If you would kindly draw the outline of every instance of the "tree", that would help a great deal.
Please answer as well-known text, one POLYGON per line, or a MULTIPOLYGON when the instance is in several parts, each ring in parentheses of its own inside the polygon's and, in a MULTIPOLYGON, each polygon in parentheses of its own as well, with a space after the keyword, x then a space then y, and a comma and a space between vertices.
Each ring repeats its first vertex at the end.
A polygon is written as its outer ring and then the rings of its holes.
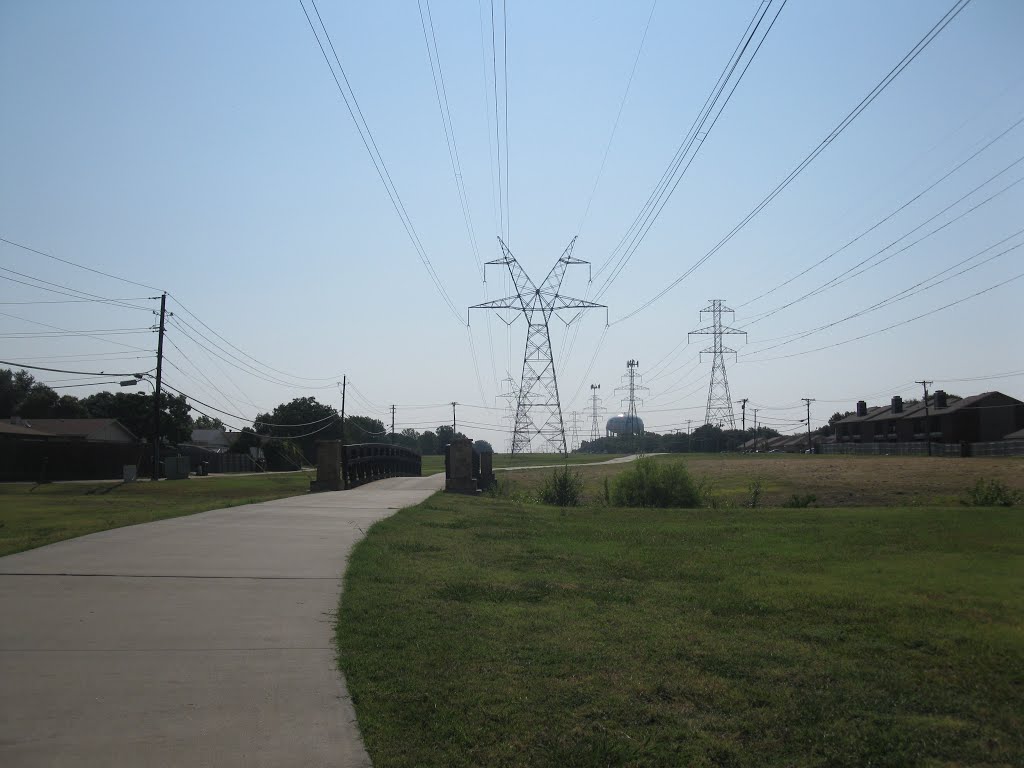
POLYGON ((17 407, 17 414, 24 418, 53 418, 59 401, 60 397, 52 388, 40 383, 34 383, 17 407))
MULTIPOLYGON (((100 392, 81 400, 91 418, 114 418, 138 437, 149 441, 154 432, 153 413, 153 396, 145 393, 100 392)), ((171 443, 185 442, 190 439, 193 426, 190 409, 184 396, 161 393, 161 435, 164 440, 171 443)))
POLYGON ((53 417, 66 419, 77 418, 88 418, 89 414, 87 409, 83 402, 78 398, 70 395, 63 395, 57 402, 53 412, 53 417))
MULTIPOLYGON (((289 438, 290 442, 294 443, 295 451, 301 452, 307 463, 314 463, 316 459, 316 441, 320 440, 337 439, 341 438, 340 417, 333 407, 320 403, 313 397, 301 397, 279 405, 270 413, 258 414, 254 423, 254 430, 257 434, 275 437, 275 443, 280 438, 289 438)), ((270 461, 271 454, 296 462, 295 453, 292 449, 284 450, 278 447, 272 449, 268 444, 265 448, 270 461)))
POLYGON ((419 452, 423 455, 437 455, 439 451, 438 447, 439 443, 437 434, 429 430, 420 434, 417 439, 419 452))
POLYGON ((461 438, 465 439, 466 435, 460 432, 455 432, 451 426, 447 425, 442 425, 437 428, 436 433, 438 441, 438 453, 443 453, 445 446, 451 443, 454 438, 461 438))
POLYGON ((195 419, 194 424, 194 429, 219 429, 223 431, 225 427, 224 423, 218 418, 209 416, 202 414, 195 419))
POLYGON ((854 411, 837 412, 837 411, 830 417, 827 423, 827 427, 823 428, 822 434, 830 435, 835 433, 835 424, 845 418, 854 414, 854 411))
POLYGON ((259 447, 262 441, 260 436, 250 427, 245 427, 229 448, 229 452, 248 454, 251 447, 259 447))
POLYGON ((23 369, 15 373, 12 369, 0 369, 0 418, 10 418, 18 413, 18 407, 28 394, 36 382, 33 376, 23 369))
POLYGON ((348 443, 386 443, 389 439, 389 432, 381 420, 363 416, 346 416, 345 423, 345 435, 348 443))

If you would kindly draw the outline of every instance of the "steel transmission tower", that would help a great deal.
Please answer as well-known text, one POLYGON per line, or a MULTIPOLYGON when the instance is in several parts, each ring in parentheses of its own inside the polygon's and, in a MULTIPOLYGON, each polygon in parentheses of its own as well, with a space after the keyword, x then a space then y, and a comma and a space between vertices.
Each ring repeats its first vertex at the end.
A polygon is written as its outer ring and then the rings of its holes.
POLYGON ((602 399, 596 394, 600 388, 600 384, 591 384, 590 387, 592 393, 591 398, 591 413, 592 419, 590 440, 593 442, 599 439, 601 435, 600 420, 600 415, 604 410, 601 406, 602 399))
POLYGON ((486 263, 505 266, 509 270, 516 293, 504 298, 472 306, 468 309, 511 309, 522 313, 527 323, 527 332, 521 382, 519 388, 512 443, 512 454, 530 452, 533 436, 539 436, 547 448, 565 454, 567 447, 549 329, 550 319, 561 311, 607 308, 601 304, 561 295, 560 290, 568 265, 590 263, 573 257, 572 252, 576 238, 572 240, 539 287, 535 285, 499 236, 503 257, 486 263))
POLYGON ((508 423, 508 451, 511 452, 513 427, 515 422, 515 410, 518 399, 518 392, 514 381, 508 374, 502 381, 503 392, 496 397, 505 400, 506 404, 502 416, 502 421, 508 423))
POLYGON ((732 310, 724 305, 724 300, 714 299, 709 306, 701 311, 701 315, 712 314, 712 324, 688 333, 688 337, 694 335, 713 335, 712 346, 701 351, 700 355, 713 354, 713 364, 706 411, 705 424, 721 427, 735 428, 735 421, 724 358, 725 354, 736 354, 736 350, 723 346, 723 335, 747 335, 743 331, 722 325, 722 313, 734 314, 732 310))
POLYGON ((643 405, 643 400, 637 397, 637 392, 645 392, 650 390, 640 383, 642 377, 636 372, 639 364, 637 360, 632 359, 627 362, 627 373, 623 375, 623 385, 617 388, 616 392, 625 392, 626 396, 620 401, 626 408, 625 415, 630 431, 630 435, 633 439, 634 448, 638 421, 637 405, 643 405))
POLYGON ((571 422, 569 447, 570 451, 575 451, 579 446, 579 433, 581 412, 573 410, 575 411, 571 411, 570 418, 571 422))

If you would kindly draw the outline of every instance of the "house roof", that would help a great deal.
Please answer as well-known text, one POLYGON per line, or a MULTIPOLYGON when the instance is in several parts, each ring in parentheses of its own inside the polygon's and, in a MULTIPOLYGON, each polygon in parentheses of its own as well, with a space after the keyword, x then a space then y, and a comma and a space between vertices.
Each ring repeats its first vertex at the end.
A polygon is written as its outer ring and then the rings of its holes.
POLYGON ((1003 439, 1011 440, 1015 440, 1024 439, 1024 428, 1016 431, 1009 434, 1005 435, 1003 439))
POLYGON ((0 434, 40 437, 51 437, 55 434, 30 427, 23 424, 15 424, 7 422, 0 422, 0 434))
MULTIPOLYGON (((976 395, 969 396, 954 401, 950 401, 945 408, 936 408, 934 398, 929 404, 929 415, 941 415, 954 412, 978 405, 985 399, 1001 393, 995 392, 986 392, 976 395)), ((919 402, 904 412, 903 417, 919 417, 924 415, 924 404, 919 402)))
POLYGON ((24 425, 34 429, 50 433, 55 436, 74 437, 87 437, 96 433, 109 426, 114 425, 135 440, 136 436, 115 418, 87 418, 83 419, 24 419, 24 425))
MULTIPOLYGON (((841 420, 835 424, 854 423, 892 418, 918 418, 924 415, 924 404, 919 402, 903 406, 904 410, 898 414, 893 414, 891 405, 870 407, 866 416, 851 415, 841 420)), ((930 398, 929 415, 942 415, 979 405, 984 400, 995 395, 1002 395, 996 391, 986 392, 954 400, 950 399, 946 407, 942 408, 936 408, 934 398, 930 398)))
POLYGON ((853 423, 857 423, 869 420, 890 410, 892 406, 874 406, 868 408, 866 415, 860 416, 854 413, 836 422, 836 424, 853 423))

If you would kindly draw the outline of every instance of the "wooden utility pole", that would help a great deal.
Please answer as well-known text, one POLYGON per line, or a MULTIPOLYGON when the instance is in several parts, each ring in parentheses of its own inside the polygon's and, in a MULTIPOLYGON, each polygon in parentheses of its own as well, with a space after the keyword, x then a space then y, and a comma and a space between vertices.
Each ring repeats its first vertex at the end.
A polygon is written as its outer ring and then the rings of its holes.
POLYGON ((395 440, 395 413, 396 407, 393 403, 390 408, 391 412, 391 443, 394 444, 395 440))
POLYGON ((347 379, 347 375, 344 375, 342 385, 342 397, 341 420, 340 440, 342 445, 345 445, 345 409, 346 399, 347 379))
POLYGON ((811 436, 810 403, 816 400, 812 398, 800 398, 806 403, 807 411, 807 426, 808 448, 809 453, 813 451, 811 436))
POLYGON ((453 412, 453 440, 457 432, 456 421, 456 410, 457 402, 453 401, 452 400, 451 404, 453 412))
POLYGON ((927 455, 932 457, 931 431, 928 399, 929 395, 928 391, 928 387, 933 381, 922 380, 914 382, 923 385, 925 417, 925 430, 927 446, 927 455))
POLYGON ((154 420, 152 467, 152 481, 159 481, 160 474, 161 409, 160 404, 161 395, 162 375, 163 344, 165 331, 166 302, 167 294, 163 293, 160 298, 160 316, 158 330, 158 337, 157 360, 154 394, 153 414, 154 420))

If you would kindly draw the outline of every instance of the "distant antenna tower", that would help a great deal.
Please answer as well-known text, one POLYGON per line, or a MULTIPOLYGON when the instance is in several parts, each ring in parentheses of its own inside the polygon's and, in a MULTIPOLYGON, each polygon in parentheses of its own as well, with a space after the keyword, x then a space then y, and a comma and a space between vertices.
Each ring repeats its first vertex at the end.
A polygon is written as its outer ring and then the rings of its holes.
POLYGON ((731 429, 735 429, 735 419, 726 371, 724 354, 736 355, 736 351, 723 345, 723 335, 746 335, 746 332, 722 325, 722 313, 734 314, 733 310, 725 306, 723 300, 714 299, 709 306, 701 311, 701 315, 712 314, 712 324, 691 332, 688 336, 697 335, 713 335, 713 345, 701 351, 700 355, 713 354, 713 363, 706 411, 705 424, 721 427, 727 426, 731 429))
POLYGON ((635 441, 639 419, 637 412, 637 405, 642 405, 644 401, 636 396, 637 392, 644 392, 649 391, 647 387, 641 385, 642 378, 637 370, 639 364, 637 360, 630 359, 627 363, 627 373, 623 375, 623 385, 617 388, 615 392, 626 391, 626 396, 620 402, 626 407, 625 415, 633 442, 635 447, 635 441))
POLYGON ((590 437, 591 441, 595 441, 599 439, 601 435, 600 416, 604 409, 601 406, 602 399, 596 394, 600 388, 600 384, 590 384, 591 394, 591 414, 592 418, 591 433, 590 437))
MULTIPOLYGON (((568 265, 589 263, 571 256, 576 239, 572 240, 539 287, 535 285, 499 236, 504 258, 487 262, 488 265, 502 265, 508 268, 517 293, 504 298, 472 306, 468 309, 512 309, 522 313, 528 323, 521 382, 519 386, 511 453, 516 454, 530 452, 532 438, 538 435, 542 440, 542 446, 561 453, 567 453, 565 430, 560 403, 549 328, 550 318, 565 310, 585 310, 607 306, 580 299, 562 296, 559 292, 568 265)), ((579 314, 566 324, 573 322, 579 314)))

